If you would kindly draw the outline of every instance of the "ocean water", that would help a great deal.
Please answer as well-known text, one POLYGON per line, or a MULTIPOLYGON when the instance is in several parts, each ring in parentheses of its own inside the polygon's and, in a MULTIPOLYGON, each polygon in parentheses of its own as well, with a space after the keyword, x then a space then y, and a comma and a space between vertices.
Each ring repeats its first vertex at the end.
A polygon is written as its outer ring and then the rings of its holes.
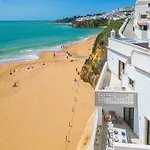
POLYGON ((101 29, 78 29, 72 28, 67 24, 50 24, 45 21, 0 21, 0 64, 4 64, 10 62, 14 62, 27 61, 31 60, 38 59, 38 55, 36 55, 40 52, 47 51, 58 51, 62 50, 60 49, 61 45, 67 45, 76 42, 82 41, 89 37, 90 36, 101 32, 103 30, 101 29))

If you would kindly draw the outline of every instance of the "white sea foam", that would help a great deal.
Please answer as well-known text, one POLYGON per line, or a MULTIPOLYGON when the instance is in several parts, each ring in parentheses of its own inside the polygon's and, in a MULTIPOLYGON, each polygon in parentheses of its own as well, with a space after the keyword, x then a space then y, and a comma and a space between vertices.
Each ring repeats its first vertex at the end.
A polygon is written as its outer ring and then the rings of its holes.
MULTIPOLYGON (((5 63, 18 62, 29 61, 38 59, 39 57, 38 58, 38 53, 43 52, 51 51, 52 52, 57 52, 62 50, 61 47, 63 45, 57 45, 59 46, 49 47, 42 48, 34 49, 36 48, 32 49, 24 49, 20 50, 20 54, 22 55, 12 56, 0 56, 0 65, 7 64, 5 63)), ((64 44, 64 46, 68 46, 67 47, 73 44, 75 44, 86 41, 87 39, 91 37, 91 36, 87 37, 80 37, 80 39, 76 41, 71 41, 66 44, 64 44)))
POLYGON ((11 57, 13 56, 10 57, 6 57, 5 59, 1 59, 0 57, 0 65, 1 65, 13 62, 19 62, 28 61, 35 60, 39 58, 36 54, 32 55, 27 55, 17 56, 11 57))

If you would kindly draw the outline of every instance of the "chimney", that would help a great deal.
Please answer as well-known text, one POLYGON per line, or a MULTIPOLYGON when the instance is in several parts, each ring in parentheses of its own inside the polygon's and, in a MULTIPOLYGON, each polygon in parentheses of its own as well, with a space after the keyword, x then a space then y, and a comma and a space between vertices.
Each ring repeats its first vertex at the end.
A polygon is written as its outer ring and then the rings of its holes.
POLYGON ((116 31, 113 29, 111 32, 111 36, 109 37, 113 38, 116 38, 116 31))

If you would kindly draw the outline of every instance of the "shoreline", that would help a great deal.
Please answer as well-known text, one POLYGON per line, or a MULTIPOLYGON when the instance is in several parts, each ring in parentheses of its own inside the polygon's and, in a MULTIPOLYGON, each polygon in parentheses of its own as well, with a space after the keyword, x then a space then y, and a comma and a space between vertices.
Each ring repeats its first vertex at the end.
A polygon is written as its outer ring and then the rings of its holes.
MULTIPOLYGON (((7 63, 1 64, 0 63, 0 67, 5 65, 12 64, 16 64, 20 63, 29 62, 35 61, 41 59, 43 55, 45 55, 47 53, 58 53, 65 52, 66 49, 61 49, 61 45, 59 45, 55 47, 59 47, 59 50, 57 51, 51 49, 50 51, 49 48, 47 48, 41 49, 43 48, 39 49, 39 50, 39 52, 35 53, 37 54, 32 54, 38 57, 37 59, 29 60, 15 61, 11 61, 7 63), (40 50, 44 50, 42 51, 40 51, 40 50)), ((79 43, 81 43, 92 39, 96 38, 98 34, 94 34, 96 35, 91 35, 87 37, 82 40, 71 42, 67 44, 62 45, 68 48, 79 43)))

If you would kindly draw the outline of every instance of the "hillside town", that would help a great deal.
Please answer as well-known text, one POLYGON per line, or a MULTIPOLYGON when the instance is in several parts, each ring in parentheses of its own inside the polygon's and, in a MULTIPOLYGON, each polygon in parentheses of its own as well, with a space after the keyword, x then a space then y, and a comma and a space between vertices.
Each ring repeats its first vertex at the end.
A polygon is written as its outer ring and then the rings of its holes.
POLYGON ((76 21, 92 20, 95 19, 93 20, 102 19, 115 20, 124 19, 128 16, 130 16, 134 14, 135 8, 136 7, 123 7, 125 8, 121 8, 114 10, 111 12, 99 14, 90 15, 82 16, 76 19, 76 21))

